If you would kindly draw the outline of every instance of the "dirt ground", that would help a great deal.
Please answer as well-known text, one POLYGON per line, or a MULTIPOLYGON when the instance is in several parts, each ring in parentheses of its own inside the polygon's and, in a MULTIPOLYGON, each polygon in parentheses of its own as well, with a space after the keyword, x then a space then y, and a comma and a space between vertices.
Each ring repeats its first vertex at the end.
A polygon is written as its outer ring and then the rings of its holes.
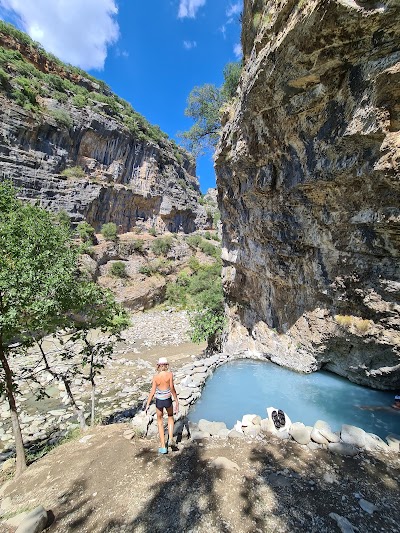
MULTIPOLYGON (((345 517, 361 532, 400 532, 399 514, 400 502, 400 468, 399 455, 363 454, 354 458, 343 458, 322 450, 312 451, 295 443, 265 436, 262 440, 233 441, 210 439, 201 443, 193 443, 184 435, 177 451, 161 456, 157 454, 158 440, 136 438, 130 441, 122 436, 128 424, 95 427, 84 436, 60 446, 29 467, 19 480, 10 482, 3 497, 11 496, 12 511, 33 509, 40 504, 55 515, 48 532, 136 532, 140 533, 197 532, 217 533, 266 532, 339 532, 338 524, 328 515, 333 512, 345 517), (359 501, 361 497, 377 506, 378 510, 371 515, 360 508, 359 501), (223 467, 213 464, 213 460, 223 457, 235 463, 223 467)), ((0 523, 0 532, 13 531, 0 523)))

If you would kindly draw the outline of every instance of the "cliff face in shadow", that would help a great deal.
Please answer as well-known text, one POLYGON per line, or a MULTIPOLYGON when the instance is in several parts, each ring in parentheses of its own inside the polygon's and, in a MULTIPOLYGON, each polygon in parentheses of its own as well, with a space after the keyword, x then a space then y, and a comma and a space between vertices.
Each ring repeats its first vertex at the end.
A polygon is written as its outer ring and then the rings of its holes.
POLYGON ((244 67, 237 98, 224 118, 225 124, 216 156, 216 165, 223 234, 224 286, 228 301, 229 332, 225 348, 229 350, 247 349, 260 352, 280 364, 302 371, 313 371, 323 366, 356 382, 383 389, 400 387, 399 246, 400 242, 399 175, 400 153, 399 115, 400 77, 400 5, 393 1, 281 1, 245 0, 242 39, 244 67))
POLYGON ((137 224, 162 230, 190 232, 207 226, 207 213, 198 203, 200 193, 194 160, 156 127, 151 125, 131 108, 129 104, 111 93, 108 87, 78 69, 65 65, 33 43, 27 36, 3 23, 0 33, 0 156, 2 177, 11 178, 20 189, 20 196, 29 199, 39 199, 42 206, 55 211, 65 209, 75 222, 85 219, 98 230, 104 222, 116 222, 120 232, 130 231, 137 224), (61 173, 67 169, 71 170, 68 177, 61 173))

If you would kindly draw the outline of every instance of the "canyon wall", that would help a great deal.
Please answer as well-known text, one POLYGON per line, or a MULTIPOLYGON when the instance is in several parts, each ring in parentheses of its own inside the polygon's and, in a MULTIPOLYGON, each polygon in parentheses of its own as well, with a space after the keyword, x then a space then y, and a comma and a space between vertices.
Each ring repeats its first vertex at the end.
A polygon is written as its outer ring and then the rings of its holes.
POLYGON ((31 200, 38 200, 43 207, 56 211, 65 210, 75 223, 85 219, 98 230, 107 222, 116 222, 120 232, 128 232, 137 225, 162 231, 166 230, 190 232, 208 225, 206 209, 197 202, 201 196, 194 159, 159 130, 148 124, 141 131, 137 125, 138 121, 146 122, 128 104, 112 94, 109 89, 48 55, 22 33, 3 23, 4 34, 0 31, 1 72, 0 87, 0 151, 1 177, 12 179, 19 188, 21 197, 31 200), (66 169, 72 170, 68 177, 61 174, 66 169), (131 131, 129 125, 137 129, 137 133, 131 131), (77 166, 79 172, 74 175, 73 171, 77 166), (146 127, 155 138, 151 139, 146 127))
POLYGON ((248 350, 262 353, 279 364, 305 372, 326 368, 361 384, 383 389, 400 389, 400 284, 399 277, 400 211, 399 206, 400 124, 400 5, 398 1, 244 0, 242 41, 244 66, 237 97, 223 117, 224 127, 216 155, 218 196, 223 224, 223 277, 229 326, 224 348, 229 351, 248 350))

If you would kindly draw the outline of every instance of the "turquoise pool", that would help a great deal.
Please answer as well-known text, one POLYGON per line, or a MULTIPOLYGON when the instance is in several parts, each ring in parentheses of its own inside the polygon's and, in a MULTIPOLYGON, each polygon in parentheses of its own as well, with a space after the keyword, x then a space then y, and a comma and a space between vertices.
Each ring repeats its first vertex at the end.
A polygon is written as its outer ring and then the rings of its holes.
POLYGON ((339 430, 342 424, 355 425, 384 438, 390 433, 400 433, 400 413, 388 408, 393 403, 394 393, 374 390, 354 384, 345 379, 325 371, 308 374, 297 373, 269 362, 246 360, 239 360, 222 366, 216 370, 213 376, 207 380, 201 397, 189 413, 189 420, 196 422, 203 418, 212 421, 224 421, 229 429, 245 414, 256 414, 266 418, 266 407, 271 406, 282 409, 287 413, 293 422, 300 421, 307 425, 313 425, 319 418, 329 423, 334 431, 339 430))

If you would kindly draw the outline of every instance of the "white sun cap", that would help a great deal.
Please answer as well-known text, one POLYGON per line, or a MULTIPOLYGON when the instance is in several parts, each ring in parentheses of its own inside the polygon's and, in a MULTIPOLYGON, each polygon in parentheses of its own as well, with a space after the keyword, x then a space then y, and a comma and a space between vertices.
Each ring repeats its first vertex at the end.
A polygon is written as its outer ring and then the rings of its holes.
POLYGON ((168 364, 168 362, 167 358, 163 357, 160 357, 157 364, 160 365, 164 365, 168 364))

